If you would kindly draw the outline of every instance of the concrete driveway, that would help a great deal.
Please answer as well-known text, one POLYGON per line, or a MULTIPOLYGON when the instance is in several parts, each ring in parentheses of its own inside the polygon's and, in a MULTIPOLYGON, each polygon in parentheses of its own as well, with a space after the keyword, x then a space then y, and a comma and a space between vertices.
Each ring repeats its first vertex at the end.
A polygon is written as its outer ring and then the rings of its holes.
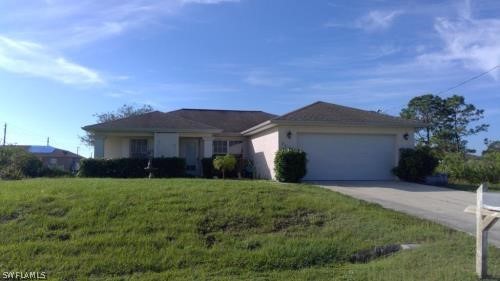
MULTIPOLYGON (((386 208, 392 209, 422 218, 434 221, 450 227, 470 234, 475 236, 475 215, 463 212, 467 205, 475 205, 476 200, 475 193, 418 184, 402 182, 386 182, 364 181, 356 182, 350 181, 342 182, 313 182, 315 184, 334 191, 359 199, 379 204, 386 208)), ((489 242, 500 248, 500 223, 498 223, 489 231, 489 242)))

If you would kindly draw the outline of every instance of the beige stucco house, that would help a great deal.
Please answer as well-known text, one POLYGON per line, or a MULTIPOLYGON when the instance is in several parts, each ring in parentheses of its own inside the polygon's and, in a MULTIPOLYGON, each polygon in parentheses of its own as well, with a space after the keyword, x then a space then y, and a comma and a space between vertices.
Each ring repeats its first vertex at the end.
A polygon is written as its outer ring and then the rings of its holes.
POLYGON ((394 178, 390 170, 397 165, 400 148, 409 148, 414 146, 414 130, 425 125, 412 120, 407 120, 371 111, 367 111, 324 102, 317 102, 280 116, 260 111, 211 110, 199 109, 182 109, 165 113, 158 111, 108 122, 82 127, 87 131, 92 132, 96 135, 94 157, 101 158, 145 157, 150 155, 157 157, 182 157, 186 159, 187 169, 191 174, 201 174, 201 159, 216 154, 232 153, 253 161, 257 178, 274 179, 274 155, 279 148, 286 147, 300 148, 307 153, 308 163, 306 180, 389 180, 394 178))

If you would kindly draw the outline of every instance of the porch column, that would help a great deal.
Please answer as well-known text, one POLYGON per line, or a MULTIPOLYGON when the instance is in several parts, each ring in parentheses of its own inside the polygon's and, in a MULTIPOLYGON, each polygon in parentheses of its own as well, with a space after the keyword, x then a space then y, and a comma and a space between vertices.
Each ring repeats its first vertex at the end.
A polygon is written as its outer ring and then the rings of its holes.
POLYGON ((94 138, 94 158, 97 159, 104 158, 104 150, 105 140, 105 136, 100 136, 96 135, 94 138))
POLYGON ((179 157, 179 133, 154 133, 154 157, 179 157))
POLYGON ((213 142, 214 138, 212 137, 203 137, 203 150, 204 154, 203 157, 206 158, 211 158, 213 154, 213 142))

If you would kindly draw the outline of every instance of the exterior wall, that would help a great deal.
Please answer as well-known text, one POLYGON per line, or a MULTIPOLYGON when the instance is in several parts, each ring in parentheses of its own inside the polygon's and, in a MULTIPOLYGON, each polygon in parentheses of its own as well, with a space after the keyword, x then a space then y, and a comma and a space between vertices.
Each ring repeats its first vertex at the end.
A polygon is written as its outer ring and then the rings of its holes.
POLYGON ((395 155, 394 164, 397 165, 399 158, 399 148, 414 148, 414 128, 394 128, 372 127, 340 127, 302 126, 283 126, 279 128, 279 141, 280 139, 279 148, 288 147, 298 147, 297 138, 298 133, 327 133, 350 134, 377 134, 394 135, 396 140, 394 150, 395 148, 395 155), (403 139, 405 134, 408 134, 408 140, 403 139), (288 132, 292 132, 290 138, 287 137, 288 132))
POLYGON ((179 134, 175 133, 154 133, 154 157, 179 157, 179 134))
POLYGON ((95 136, 94 147, 94 158, 102 158, 106 155, 104 153, 105 147, 105 137, 103 136, 95 136))
MULTIPOLYGON (((107 159, 126 158, 130 156, 130 139, 147 139, 148 143, 148 150, 153 151, 154 149, 154 138, 150 137, 140 137, 142 136, 134 137, 112 136, 105 136, 104 139, 104 146, 103 157, 107 159)), ((96 157, 94 158, 98 158, 96 153, 96 157)))
POLYGON ((268 179, 274 179, 275 174, 274 171, 274 160, 275 154, 279 148, 279 142, 280 136, 278 128, 273 128, 255 135, 251 136, 248 144, 250 157, 254 163, 256 175, 257 178, 268 179))

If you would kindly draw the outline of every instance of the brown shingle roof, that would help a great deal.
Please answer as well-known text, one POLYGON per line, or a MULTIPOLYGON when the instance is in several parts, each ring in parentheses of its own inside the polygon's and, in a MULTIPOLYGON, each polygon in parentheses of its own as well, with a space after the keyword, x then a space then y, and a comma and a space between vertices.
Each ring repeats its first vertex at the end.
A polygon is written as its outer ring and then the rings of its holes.
POLYGON ((129 117, 107 122, 86 126, 82 129, 92 131, 109 130, 117 131, 124 130, 146 130, 150 129, 193 130, 218 130, 216 128, 206 124, 184 118, 176 114, 170 113, 163 113, 158 111, 154 111, 149 113, 129 117))
POLYGON ((342 124, 376 125, 385 126, 401 126, 418 127, 425 126, 425 124, 414 120, 409 120, 372 111, 368 111, 319 101, 275 118, 271 121, 287 121, 310 122, 328 122, 342 124))
POLYGON ((263 122, 276 117, 276 115, 260 111, 249 111, 227 110, 194 109, 182 109, 170 112, 187 119, 199 122, 221 129, 226 133, 238 133, 263 122))

